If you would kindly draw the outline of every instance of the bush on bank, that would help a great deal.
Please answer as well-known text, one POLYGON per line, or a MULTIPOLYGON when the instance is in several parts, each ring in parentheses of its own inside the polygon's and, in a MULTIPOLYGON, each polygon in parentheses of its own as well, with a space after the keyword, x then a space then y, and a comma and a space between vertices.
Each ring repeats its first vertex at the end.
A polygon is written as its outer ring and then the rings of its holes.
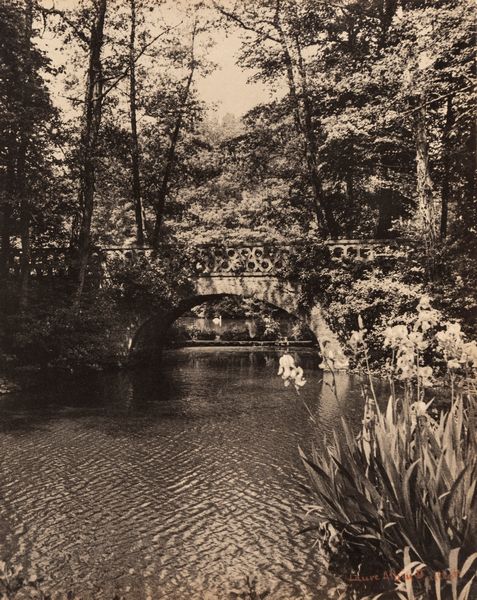
POLYGON ((55 367, 65 369, 71 369, 83 367, 96 368, 101 365, 118 363, 109 338, 117 325, 117 316, 108 294, 95 294, 94 302, 79 309, 74 309, 67 305, 61 307, 37 306, 33 309, 7 318, 4 327, 4 362, 19 365, 37 365, 41 367, 55 367))
POLYGON ((404 269, 396 268, 395 260, 386 258, 368 262, 348 260, 332 261, 327 245, 311 245, 301 248, 291 257, 285 269, 286 275, 296 281, 301 287, 301 303, 306 310, 317 304, 321 307, 328 323, 338 336, 344 347, 352 332, 357 326, 356 315, 360 314, 369 333, 368 340, 370 360, 373 365, 379 364, 383 358, 381 337, 387 325, 415 308, 423 291, 421 272, 417 267, 411 274, 404 269))
POLYGON ((381 257, 369 262, 363 262, 346 259, 333 262, 328 246, 321 244, 309 244, 297 249, 284 268, 284 275, 300 284, 302 291, 301 301, 304 308, 310 308, 316 303, 320 305, 329 324, 339 337, 342 344, 346 344, 352 332, 357 326, 357 314, 361 315, 364 325, 368 332, 367 341, 370 362, 374 366, 381 366, 386 357, 382 342, 385 329, 416 309, 422 295, 427 292, 433 299, 435 307, 448 317, 461 320, 464 331, 471 336, 477 335, 477 291, 475 284, 477 277, 477 256, 451 242, 437 247, 431 261, 423 248, 416 245, 407 251, 402 250, 393 257, 381 257))
MULTIPOLYGON (((0 367, 31 365, 59 368, 67 370, 119 366, 124 363, 126 356, 115 341, 125 322, 133 316, 143 315, 144 319, 159 311, 171 308, 190 287, 190 275, 187 256, 178 254, 170 256, 160 255, 151 258, 137 257, 131 260, 114 260, 109 263, 107 272, 103 274, 101 287, 90 285, 85 291, 81 306, 74 307, 64 285, 58 288, 47 283, 32 282, 32 295, 29 309, 20 312, 13 310, 3 316, 0 326, 0 367)), ((15 289, 10 292, 10 304, 15 307, 15 289)))
POLYGON ((464 331, 472 338, 477 338, 477 239, 475 234, 468 233, 467 239, 451 241, 437 249, 434 261, 434 277, 429 281, 428 288, 429 295, 433 298, 434 305, 448 315, 461 321, 464 331))

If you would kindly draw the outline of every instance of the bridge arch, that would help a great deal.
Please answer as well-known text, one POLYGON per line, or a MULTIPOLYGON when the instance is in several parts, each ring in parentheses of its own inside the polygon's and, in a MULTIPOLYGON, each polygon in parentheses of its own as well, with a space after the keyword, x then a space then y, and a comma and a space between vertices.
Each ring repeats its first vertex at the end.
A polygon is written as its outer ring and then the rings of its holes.
POLYGON ((132 340, 130 355, 132 360, 154 360, 160 354, 167 332, 176 319, 195 306, 210 301, 230 296, 258 299, 266 304, 280 309, 304 322, 318 341, 322 356, 333 359, 335 369, 347 369, 348 363, 337 338, 325 321, 320 306, 314 306, 309 312, 304 312, 300 305, 300 289, 295 285, 275 277, 265 276, 234 276, 212 277, 204 276, 196 278, 193 293, 179 301, 176 305, 161 313, 153 316, 140 326, 132 340))

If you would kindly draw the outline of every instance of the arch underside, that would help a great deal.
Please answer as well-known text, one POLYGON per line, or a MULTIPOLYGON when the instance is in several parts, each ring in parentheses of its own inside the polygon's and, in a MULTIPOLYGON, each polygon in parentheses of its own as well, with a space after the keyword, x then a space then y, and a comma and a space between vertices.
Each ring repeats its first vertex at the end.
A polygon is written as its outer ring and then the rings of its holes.
POLYGON ((132 343, 131 352, 132 356, 137 358, 154 360, 160 353, 168 330, 175 320, 195 306, 207 302, 230 296, 253 298, 280 309, 304 322, 318 341, 323 356, 331 356, 336 362, 336 368, 341 369, 347 367, 347 363, 337 338, 328 326, 318 305, 306 313, 300 306, 300 289, 275 277, 259 276, 224 276, 222 277, 200 277, 196 280, 194 293, 180 301, 177 305, 148 319, 139 329, 132 343))

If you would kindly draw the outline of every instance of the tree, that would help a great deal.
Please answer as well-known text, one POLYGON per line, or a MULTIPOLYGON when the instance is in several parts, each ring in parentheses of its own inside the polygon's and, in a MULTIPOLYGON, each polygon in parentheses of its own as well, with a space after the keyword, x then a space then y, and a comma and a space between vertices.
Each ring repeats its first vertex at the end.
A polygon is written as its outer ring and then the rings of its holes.
POLYGON ((19 301, 20 308, 25 308, 28 301, 28 287, 30 271, 30 201, 27 194, 26 177, 26 163, 28 146, 31 142, 32 124, 32 114, 31 109, 32 93, 31 84, 33 75, 32 54, 33 4, 32 0, 26 0, 24 18, 24 33, 23 37, 24 53, 23 67, 24 75, 22 90, 22 102, 25 118, 20 132, 17 165, 17 191, 20 201, 20 231, 22 252, 21 257, 21 281, 19 301))
POLYGON ((160 237, 160 232, 164 217, 164 209, 176 156, 176 148, 181 130, 187 103, 188 102, 194 75, 197 65, 195 55, 195 47, 197 31, 197 21, 194 21, 192 28, 190 45, 189 72, 179 98, 179 103, 175 123, 171 135, 165 163, 163 170, 161 185, 154 203, 155 217, 155 221, 153 239, 153 246, 157 247, 160 237))
POLYGON ((14 206, 15 166, 15 157, 16 135, 19 122, 19 113, 18 80, 20 76, 22 18, 18 5, 2 0, 0 7, 1 12, 0 27, 0 48, 1 52, 0 69, 0 77, 2 108, 0 115, 1 121, 1 172, 2 232, 1 265, 1 275, 4 280, 8 275, 11 252, 12 218, 14 206))
POLYGON ((337 237, 339 229, 333 208, 323 190, 323 183, 319 168, 320 159, 318 141, 320 134, 320 123, 313 110, 309 84, 309 72, 304 51, 317 43, 317 31, 311 30, 307 25, 309 16, 313 15, 312 22, 316 23, 316 14, 311 13, 309 6, 304 8, 295 0, 261 0, 253 3, 247 2, 230 10, 223 5, 215 4, 216 8, 232 23, 253 34, 252 38, 245 42, 244 62, 247 66, 258 67, 266 80, 281 74, 285 74, 288 84, 289 98, 293 113, 296 130, 301 136, 304 156, 313 193, 313 205, 317 220, 325 235, 337 237))
POLYGON ((107 5, 107 0, 99 0, 92 10, 90 35, 84 39, 88 42, 89 63, 88 67, 84 110, 80 141, 80 175, 79 204, 81 211, 79 230, 77 238, 74 242, 77 247, 77 285, 75 295, 75 302, 78 303, 83 290, 90 249, 91 227, 94 204, 96 165, 96 154, 102 114, 103 94, 103 70, 101 57, 104 39, 104 28, 107 5))
POLYGON ((142 246, 144 243, 144 235, 141 192, 139 156, 139 146, 137 126, 137 102, 136 79, 136 34, 137 12, 137 5, 136 0, 130 0, 130 27, 129 50, 129 90, 130 112, 131 144, 131 162, 132 184, 132 192, 134 204, 136 225, 136 237, 138 245, 142 246))
POLYGON ((56 114, 52 107, 42 70, 48 67, 44 55, 34 46, 34 24, 35 12, 32 0, 25 0, 11 3, 0 2, 2 29, 0 89, 2 100, 2 110, 0 118, 0 127, 3 151, 0 155, 2 214, 2 276, 6 277, 11 259, 11 239, 19 239, 21 245, 19 307, 24 310, 28 301, 28 285, 30 270, 30 253, 32 217, 36 218, 41 211, 45 193, 45 187, 49 184, 52 166, 53 140, 51 129, 55 122, 56 114))

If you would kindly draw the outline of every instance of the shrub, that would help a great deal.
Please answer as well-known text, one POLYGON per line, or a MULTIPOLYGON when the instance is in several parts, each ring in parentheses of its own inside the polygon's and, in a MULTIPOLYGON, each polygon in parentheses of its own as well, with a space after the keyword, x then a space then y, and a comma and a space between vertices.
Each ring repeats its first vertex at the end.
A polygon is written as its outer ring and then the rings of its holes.
POLYGON ((214 331, 205 329, 205 330, 201 329, 197 327, 191 327, 187 328, 186 332, 189 338, 193 340, 207 340, 205 341, 215 340, 217 335, 214 331))
POLYGON ((405 283, 402 275, 394 273, 385 273, 379 269, 371 271, 363 271, 361 278, 355 281, 350 278, 349 273, 340 270, 333 282, 326 291, 326 299, 324 308, 327 320, 331 327, 338 335, 342 343, 346 344, 352 331, 357 328, 356 317, 359 313, 368 332, 367 342, 371 364, 377 366, 385 356, 383 349, 382 339, 385 328, 416 308, 423 291, 422 286, 405 283))
POLYGON ((265 315, 258 319, 257 326, 257 339, 268 341, 272 341, 278 339, 280 336, 280 322, 276 319, 269 315, 265 315))
POLYGON ((466 341, 456 324, 435 322, 435 313, 423 298, 416 316, 405 323, 387 329, 384 344, 391 349, 392 355, 387 365, 392 391, 385 411, 381 410, 374 395, 369 365, 365 331, 363 327, 353 333, 350 344, 359 364, 365 365, 363 376, 364 416, 361 432, 356 437, 343 415, 343 436, 336 435, 325 451, 314 448, 309 458, 301 453, 316 502, 308 510, 318 521, 318 528, 327 532, 321 543, 331 552, 344 551, 355 568, 382 570, 391 568, 399 570, 395 591, 399 598, 408 598, 465 600, 476 591, 475 570, 477 530, 477 456, 475 374, 477 367, 477 344, 466 341), (429 414, 429 403, 425 403, 425 390, 432 384, 433 368, 425 364, 425 351, 432 351, 447 368, 450 408, 433 418, 429 414), (398 381, 404 387, 399 395, 396 390, 398 381))
POLYGON ((147 310, 169 308, 178 302, 186 293, 192 291, 192 285, 191 281, 192 269, 188 260, 190 254, 185 248, 181 247, 178 252, 166 256, 162 255, 148 256, 135 255, 129 260, 117 259, 108 263, 109 281, 109 286, 112 290, 117 301, 128 306, 135 306, 138 310, 143 308, 147 310))
POLYGON ((7 322, 8 351, 17 357, 18 362, 68 368, 87 367, 96 367, 104 363, 116 364, 118 359, 115 348, 111 341, 111 336, 117 323, 117 316, 111 304, 111 299, 105 294, 96 296, 95 302, 79 310, 67 306, 51 310, 39 310, 10 317, 7 322))
POLYGON ((469 230, 464 241, 460 238, 449 242, 438 249, 434 260, 436 265, 434 275, 428 286, 435 305, 451 317, 460 319, 467 334, 476 337, 477 333, 477 272, 476 235, 469 230))
POLYGON ((286 276, 297 281, 300 285, 302 291, 301 304, 306 308, 310 308, 317 302, 322 308, 327 322, 340 339, 341 343, 345 345, 356 325, 356 315, 360 314, 369 333, 368 338, 369 357, 371 364, 377 366, 384 356, 381 338, 384 330, 389 322, 414 309, 423 293, 423 269, 418 265, 410 265, 408 269, 396 269, 395 260, 388 258, 382 258, 369 262, 363 262, 346 259, 332 262, 328 247, 321 245, 309 245, 299 250, 290 260, 286 268, 286 276))
POLYGON ((250 336, 248 331, 239 327, 233 327, 221 333, 221 339, 225 341, 242 341, 249 340, 250 336))
POLYGON ((293 323, 293 324, 290 330, 289 337, 292 341, 301 341, 305 340, 308 341, 312 341, 314 338, 307 325, 302 321, 297 321, 293 323))

